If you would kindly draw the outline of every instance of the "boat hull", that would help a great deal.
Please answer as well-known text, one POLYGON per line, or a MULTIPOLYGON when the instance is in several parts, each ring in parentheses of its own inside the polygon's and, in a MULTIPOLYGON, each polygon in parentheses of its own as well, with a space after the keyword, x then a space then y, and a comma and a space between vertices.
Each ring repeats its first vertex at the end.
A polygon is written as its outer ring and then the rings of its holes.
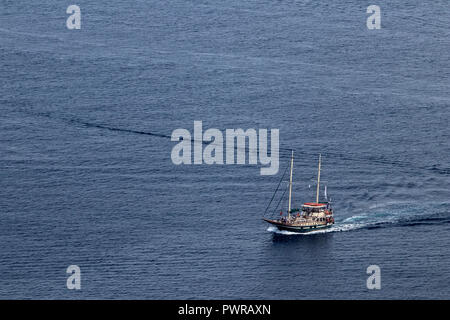
POLYGON ((283 231, 287 231, 299 233, 307 233, 311 232, 330 228, 334 223, 323 224, 319 225, 307 226, 299 226, 291 225, 279 222, 279 221, 267 219, 263 220, 275 226, 280 230, 283 231))

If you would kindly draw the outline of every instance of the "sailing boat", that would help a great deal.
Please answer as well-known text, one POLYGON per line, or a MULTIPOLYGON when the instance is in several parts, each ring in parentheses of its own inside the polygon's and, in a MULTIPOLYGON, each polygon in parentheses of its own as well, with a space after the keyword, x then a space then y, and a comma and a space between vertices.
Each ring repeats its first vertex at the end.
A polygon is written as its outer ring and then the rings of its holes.
POLYGON ((269 219, 263 218, 263 220, 275 226, 280 230, 283 230, 300 233, 306 233, 331 227, 334 223, 333 210, 330 201, 326 200, 326 201, 319 202, 320 179, 321 163, 321 155, 319 155, 319 160, 317 181, 316 202, 308 202, 303 204, 301 210, 297 209, 291 209, 292 191, 293 165, 294 158, 292 150, 290 165, 289 193, 288 206, 288 211, 287 216, 283 216, 280 212, 281 217, 278 219, 269 219))

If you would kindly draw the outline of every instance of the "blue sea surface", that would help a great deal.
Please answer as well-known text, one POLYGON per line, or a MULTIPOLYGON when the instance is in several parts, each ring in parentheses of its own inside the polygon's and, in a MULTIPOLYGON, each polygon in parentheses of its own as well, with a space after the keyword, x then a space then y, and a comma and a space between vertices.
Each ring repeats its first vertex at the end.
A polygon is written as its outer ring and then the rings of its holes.
MULTIPOLYGON (((132 1, 78 0, 81 11, 81 30, 66 29, 67 8, 73 1, 49 0, 44 1, 4 0, 0 1, 0 299, 450 299, 450 6, 448 1, 376 1, 381 9, 381 30, 367 30, 367 2, 353 0, 333 1, 215 0, 132 1), (261 177, 259 165, 173 165, 170 155, 175 143, 167 138, 177 127, 193 131, 194 120, 203 121, 203 128, 280 129, 280 174, 261 177), (290 148, 295 150, 293 207, 314 199, 318 153, 322 154, 322 179, 334 204, 336 225, 326 231, 301 236, 276 232, 261 219, 283 172, 289 162, 290 148), (368 265, 378 265, 381 270, 381 290, 368 290, 366 285, 368 265), (81 267, 81 290, 67 290, 68 265, 81 267)), ((276 207, 265 215, 279 214, 276 207)))

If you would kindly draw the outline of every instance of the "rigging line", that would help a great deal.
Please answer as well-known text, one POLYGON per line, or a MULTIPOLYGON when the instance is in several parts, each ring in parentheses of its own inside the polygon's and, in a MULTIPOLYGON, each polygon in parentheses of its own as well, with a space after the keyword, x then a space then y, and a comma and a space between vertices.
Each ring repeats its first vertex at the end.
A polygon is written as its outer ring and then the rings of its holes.
POLYGON ((264 212, 263 216, 265 216, 265 213, 266 215, 268 208, 269 210, 270 205, 272 202, 275 196, 277 191, 278 191, 280 185, 283 180, 284 177, 287 171, 287 168, 290 166, 286 166, 286 167, 282 176, 272 197, 264 212))
POLYGON ((283 193, 277 205, 274 210, 272 215, 275 215, 275 212, 279 206, 284 197, 284 194, 285 196, 287 190, 289 189, 287 188, 286 188, 283 193))

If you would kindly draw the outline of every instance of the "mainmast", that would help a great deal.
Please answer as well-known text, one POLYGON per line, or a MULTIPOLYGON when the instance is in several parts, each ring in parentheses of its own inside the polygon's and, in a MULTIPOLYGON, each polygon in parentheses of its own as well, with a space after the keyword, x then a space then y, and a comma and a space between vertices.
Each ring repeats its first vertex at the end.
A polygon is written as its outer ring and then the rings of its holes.
POLYGON ((319 198, 320 182, 320 177, 321 161, 321 154, 319 154, 319 158, 318 173, 317 186, 316 199, 316 203, 319 203, 319 198))
POLYGON ((292 149, 291 158, 290 176, 289 187, 289 193, 288 210, 288 217, 290 217, 291 208, 292 190, 292 185, 293 167, 293 151, 292 149))

